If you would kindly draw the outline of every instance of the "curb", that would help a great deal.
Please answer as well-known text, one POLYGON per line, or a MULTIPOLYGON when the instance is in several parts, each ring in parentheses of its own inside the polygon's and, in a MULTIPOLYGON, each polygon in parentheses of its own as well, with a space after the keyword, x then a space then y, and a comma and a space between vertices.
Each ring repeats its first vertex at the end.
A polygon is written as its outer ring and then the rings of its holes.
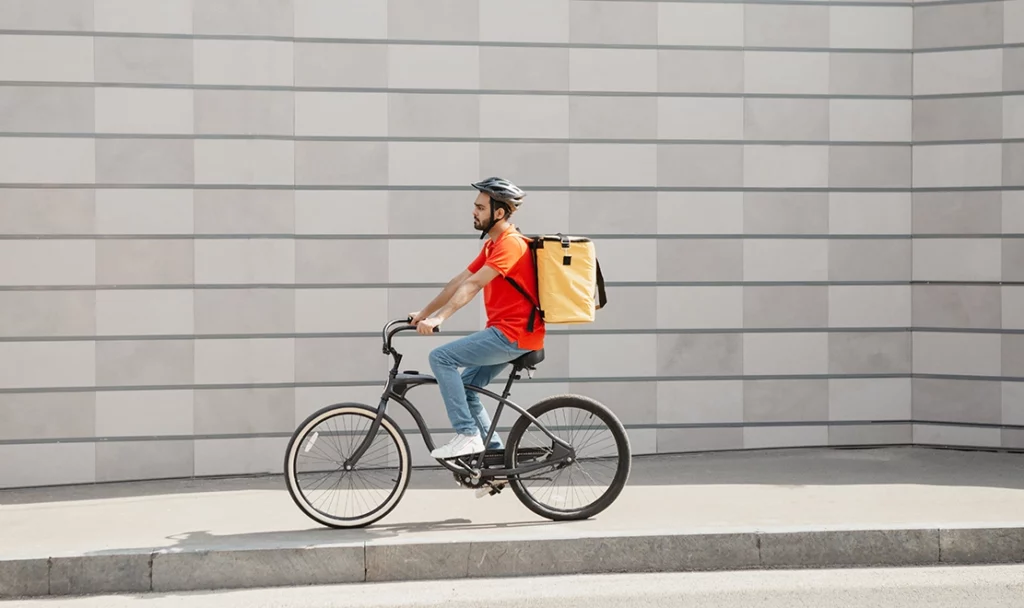
POLYGON ((992 527, 792 530, 630 535, 624 534, 484 542, 424 542, 352 543, 344 545, 236 550, 159 551, 32 559, 0 560, 0 598, 187 591, 351 583, 547 575, 767 569, 1003 564, 1024 562, 1024 527, 992 527))

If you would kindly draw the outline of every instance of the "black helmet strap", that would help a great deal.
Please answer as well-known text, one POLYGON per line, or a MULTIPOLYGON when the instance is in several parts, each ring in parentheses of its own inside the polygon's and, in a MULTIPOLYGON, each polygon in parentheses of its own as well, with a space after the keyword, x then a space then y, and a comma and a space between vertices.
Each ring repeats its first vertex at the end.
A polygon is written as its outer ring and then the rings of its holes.
POLYGON ((487 226, 482 231, 480 238, 481 241, 494 226, 496 222, 494 216, 496 206, 500 204, 506 208, 506 214, 508 211, 507 207, 504 202, 499 201, 492 197, 490 197, 490 218, 487 226))

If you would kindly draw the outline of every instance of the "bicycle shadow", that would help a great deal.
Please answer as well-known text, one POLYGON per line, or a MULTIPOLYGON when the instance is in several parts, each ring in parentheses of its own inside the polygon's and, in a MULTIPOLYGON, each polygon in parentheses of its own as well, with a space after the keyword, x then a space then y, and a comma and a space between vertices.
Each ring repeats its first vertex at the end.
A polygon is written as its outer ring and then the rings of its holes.
MULTIPOLYGON (((357 546, 398 537, 405 534, 469 531, 492 531, 557 525, 559 522, 543 520, 500 522, 477 522, 464 518, 450 518, 445 520, 395 523, 379 523, 367 528, 352 530, 339 530, 315 526, 300 530, 266 531, 230 534, 216 534, 208 530, 191 531, 167 536, 175 544, 133 551, 138 552, 173 554, 190 552, 301 549, 316 547, 357 546)), ((126 553, 126 549, 106 549, 82 553, 89 556, 122 555, 126 553)), ((468 538, 463 542, 474 542, 474 538, 468 538)))
POLYGON ((551 526, 559 522, 538 520, 507 522, 477 522, 464 518, 450 518, 444 520, 387 524, 379 523, 367 528, 355 530, 338 530, 313 526, 304 530, 272 531, 219 535, 206 531, 196 531, 173 535, 166 538, 176 541, 175 545, 165 548, 162 552, 175 552, 197 548, 233 549, 286 548, 304 548, 313 545, 331 546, 349 543, 356 544, 369 543, 398 537, 404 534, 496 530, 551 526))

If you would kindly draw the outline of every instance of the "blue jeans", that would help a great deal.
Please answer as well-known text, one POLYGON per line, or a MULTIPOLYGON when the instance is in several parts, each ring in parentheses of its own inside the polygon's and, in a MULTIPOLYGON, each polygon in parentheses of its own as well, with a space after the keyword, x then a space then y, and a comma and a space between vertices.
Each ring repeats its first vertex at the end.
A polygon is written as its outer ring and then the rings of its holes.
MULTIPOLYGON (((429 363, 440 388, 450 422, 457 433, 468 435, 479 433, 484 439, 491 425, 491 419, 482 404, 478 394, 465 387, 471 385, 482 388, 486 386, 514 359, 531 351, 519 348, 508 340, 498 329, 491 327, 453 341, 432 350, 429 356, 429 363), (457 372, 459 367, 465 368, 461 375, 457 372)), ((503 449, 503 444, 496 431, 487 448, 492 449, 503 449)))

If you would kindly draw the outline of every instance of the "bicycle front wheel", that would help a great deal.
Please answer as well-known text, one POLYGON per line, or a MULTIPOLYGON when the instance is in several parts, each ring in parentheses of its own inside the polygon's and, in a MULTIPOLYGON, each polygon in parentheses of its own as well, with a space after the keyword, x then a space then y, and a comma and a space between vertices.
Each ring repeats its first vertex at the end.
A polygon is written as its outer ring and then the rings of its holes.
MULTIPOLYGON (((552 434, 571 445, 576 451, 576 459, 570 463, 559 463, 517 476, 510 476, 510 485, 521 502, 535 513, 553 520, 575 520, 593 517, 611 505, 625 487, 631 469, 631 448, 625 429, 615 415, 601 403, 580 395, 560 395, 543 400, 526 410, 552 434)), ((510 468, 539 463, 551 457, 554 442, 538 425, 521 415, 509 433, 506 450, 506 467, 510 468)))
POLYGON ((345 463, 364 441, 377 414, 376 410, 360 404, 341 404, 326 407, 308 417, 294 433, 287 447, 285 459, 285 476, 289 492, 296 505, 311 519, 331 528, 354 528, 366 526, 384 517, 396 507, 409 483, 411 466, 408 443, 404 435, 395 423, 385 414, 370 446, 351 470, 346 470, 345 463))

